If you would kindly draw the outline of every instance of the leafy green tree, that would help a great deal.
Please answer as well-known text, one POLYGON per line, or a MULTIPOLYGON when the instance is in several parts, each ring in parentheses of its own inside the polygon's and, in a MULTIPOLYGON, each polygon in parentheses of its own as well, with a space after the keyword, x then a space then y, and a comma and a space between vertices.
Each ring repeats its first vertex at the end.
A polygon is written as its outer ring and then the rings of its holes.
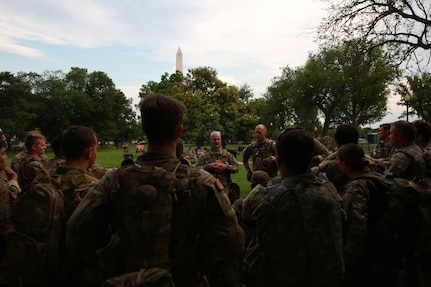
POLYGON ((161 76, 160 82, 149 81, 148 83, 141 86, 140 93, 141 98, 150 93, 161 93, 173 96, 185 104, 187 108, 187 112, 185 116, 183 138, 187 142, 195 142, 197 146, 203 145, 208 140, 209 134, 212 130, 221 130, 224 141, 235 141, 242 139, 248 135, 250 128, 255 123, 257 118, 254 114, 250 100, 253 94, 249 86, 245 85, 239 88, 233 86, 229 86, 218 78, 216 70, 209 67, 202 67, 194 69, 190 69, 186 75, 184 76, 178 71, 170 76, 166 73, 161 76))
MULTIPOLYGON (((354 39, 334 48, 321 48, 317 54, 311 54, 304 67, 297 73, 292 94, 292 104, 299 118, 306 118, 307 108, 316 107, 319 114, 324 120, 322 135, 327 135, 331 124, 350 123, 358 126, 379 121, 384 115, 386 110, 387 98, 389 91, 386 87, 397 75, 398 70, 379 49, 368 50, 370 43, 365 43, 354 39)), ((314 113, 309 118, 313 119, 314 113)))
POLYGON ((37 118, 37 110, 33 108, 34 104, 38 101, 33 96, 30 85, 23 80, 22 77, 15 76, 9 72, 0 72, 0 118, 1 128, 11 137, 16 136, 21 139, 26 131, 35 128, 39 126, 33 126, 29 123, 34 119, 37 118))
MULTIPOLYGON (((424 73, 414 76, 407 76, 407 83, 401 84, 398 92, 403 99, 406 95, 410 96, 409 105, 413 108, 412 114, 416 113, 419 118, 427 121, 431 121, 431 73, 424 73)), ((398 103, 403 105, 404 103, 398 103)))

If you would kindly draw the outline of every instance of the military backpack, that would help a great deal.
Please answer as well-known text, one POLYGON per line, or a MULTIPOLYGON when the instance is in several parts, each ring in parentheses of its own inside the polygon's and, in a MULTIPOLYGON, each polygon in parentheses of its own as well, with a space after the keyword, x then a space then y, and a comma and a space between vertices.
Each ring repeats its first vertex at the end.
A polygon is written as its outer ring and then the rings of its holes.
POLYGON ((420 177, 416 177, 410 180, 399 178, 394 178, 387 174, 383 175, 372 173, 368 173, 357 176, 353 179, 365 179, 368 185, 377 190, 384 199, 381 200, 380 213, 375 223, 380 240, 385 243, 386 247, 399 251, 401 255, 410 254, 413 252, 423 252, 431 250, 431 179, 420 177))
POLYGON ((173 214, 173 205, 178 200, 179 192, 187 194, 189 165, 186 161, 180 161, 172 172, 160 167, 141 165, 136 163, 123 166, 118 172, 118 178, 119 190, 113 194, 112 201, 115 205, 115 211, 113 227, 119 238, 118 248, 122 251, 120 261, 123 265, 116 276, 112 276, 104 282, 103 286, 148 286, 169 287, 174 286, 170 272, 170 263, 169 252, 173 214))
POLYGON ((29 185, 23 190, 22 194, 17 200, 11 216, 12 230, 6 234, 7 250, 7 261, 12 274, 26 284, 48 286, 52 283, 53 274, 58 273, 59 263, 59 244, 61 235, 64 205, 62 192, 54 186, 51 177, 47 174, 48 182, 42 182, 29 185))

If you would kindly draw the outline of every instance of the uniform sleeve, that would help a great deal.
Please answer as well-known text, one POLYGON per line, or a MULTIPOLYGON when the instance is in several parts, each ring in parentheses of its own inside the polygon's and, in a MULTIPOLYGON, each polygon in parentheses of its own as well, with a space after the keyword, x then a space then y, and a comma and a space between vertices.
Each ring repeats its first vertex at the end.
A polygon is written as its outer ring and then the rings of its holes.
POLYGON ((363 254, 365 246, 365 242, 367 237, 368 204, 369 193, 365 180, 355 180, 347 185, 346 193, 343 196, 343 209, 345 210, 347 217, 347 222, 345 225, 345 241, 344 248, 347 252, 358 256, 363 254))
POLYGON ((241 215, 243 222, 249 226, 256 226, 257 223, 267 217, 269 213, 270 206, 269 199, 267 193, 267 188, 260 185, 258 185, 243 199, 242 210, 241 215))
POLYGON ((249 164, 249 159, 251 155, 252 151, 251 152, 251 147, 250 145, 246 147, 243 151, 243 164, 247 171, 251 170, 249 164))
POLYGON ((213 251, 219 256, 227 258, 228 257, 240 257, 244 249, 245 236, 243 231, 239 224, 234 210, 231 205, 226 193, 219 189, 216 185, 216 181, 210 174, 206 174, 201 179, 199 184, 208 190, 207 207, 205 211, 205 216, 204 233, 208 235, 208 240, 213 251))
POLYGON ((84 253, 93 251, 103 246, 109 240, 110 236, 108 231, 109 223, 111 218, 109 210, 109 196, 108 192, 110 189, 115 187, 114 172, 102 178, 97 184, 90 188, 71 216, 68 221, 67 236, 67 248, 72 252, 80 252, 84 253))
POLYGON ((228 152, 227 154, 229 166, 228 167, 228 171, 231 173, 238 173, 239 169, 239 164, 238 162, 232 154, 228 152))
POLYGON ((397 152, 393 154, 393 155, 390 159, 390 163, 386 170, 385 169, 385 173, 392 173, 393 177, 400 178, 406 178, 406 174, 409 174, 408 168, 411 167, 411 158, 406 154, 402 152, 397 152))

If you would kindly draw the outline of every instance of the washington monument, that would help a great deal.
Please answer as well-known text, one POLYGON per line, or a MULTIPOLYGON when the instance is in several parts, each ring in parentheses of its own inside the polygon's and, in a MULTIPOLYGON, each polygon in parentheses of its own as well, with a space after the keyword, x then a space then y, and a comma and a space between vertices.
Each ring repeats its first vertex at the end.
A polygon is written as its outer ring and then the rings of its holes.
POLYGON ((183 55, 181 50, 179 46, 176 54, 176 71, 181 71, 179 72, 183 73, 183 55))

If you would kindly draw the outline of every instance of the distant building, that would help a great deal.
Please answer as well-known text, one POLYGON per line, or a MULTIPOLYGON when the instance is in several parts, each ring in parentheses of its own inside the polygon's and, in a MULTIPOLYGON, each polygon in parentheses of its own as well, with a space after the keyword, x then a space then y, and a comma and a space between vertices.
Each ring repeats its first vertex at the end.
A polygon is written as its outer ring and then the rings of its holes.
POLYGON ((181 71, 179 72, 183 73, 183 55, 181 50, 179 46, 176 54, 176 71, 181 71))

